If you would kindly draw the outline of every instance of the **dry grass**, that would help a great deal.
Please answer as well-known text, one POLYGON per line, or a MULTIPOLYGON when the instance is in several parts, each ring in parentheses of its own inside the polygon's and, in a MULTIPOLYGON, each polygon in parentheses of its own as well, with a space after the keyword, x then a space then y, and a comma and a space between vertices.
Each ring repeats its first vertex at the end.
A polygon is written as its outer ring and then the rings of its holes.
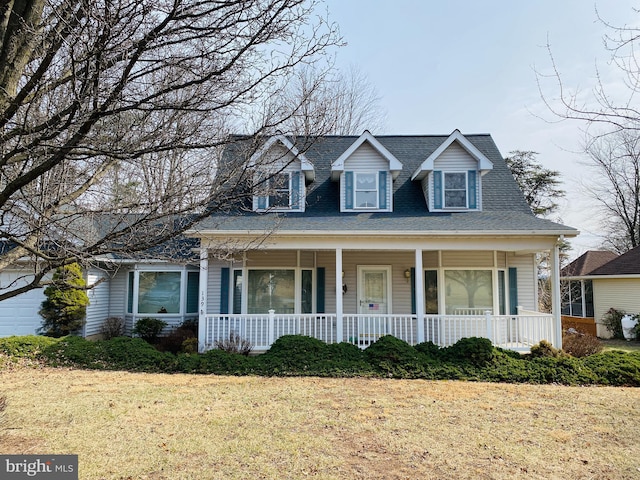
POLYGON ((16 368, 0 371, 0 394, 7 397, 4 430, 0 431, 0 453, 78 453, 81 479, 232 479, 236 478, 295 479, 311 477, 325 479, 449 479, 627 479, 640 477, 640 389, 623 388, 587 388, 447 382, 349 379, 224 377, 16 368))

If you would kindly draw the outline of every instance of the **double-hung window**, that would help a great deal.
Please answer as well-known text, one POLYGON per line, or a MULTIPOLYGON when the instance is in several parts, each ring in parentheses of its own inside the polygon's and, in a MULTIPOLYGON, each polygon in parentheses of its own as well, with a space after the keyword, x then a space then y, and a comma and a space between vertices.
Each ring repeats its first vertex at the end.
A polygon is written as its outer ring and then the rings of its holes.
POLYGON ((268 204, 267 208, 290 208, 291 190, 291 182, 289 173, 278 173, 269 178, 268 204))
POLYGON ((357 172, 355 175, 355 183, 354 187, 355 195, 355 208, 378 208, 378 177, 377 173, 363 173, 357 172))
POLYGON ((444 172, 444 208, 467 208, 467 181, 466 172, 444 172))

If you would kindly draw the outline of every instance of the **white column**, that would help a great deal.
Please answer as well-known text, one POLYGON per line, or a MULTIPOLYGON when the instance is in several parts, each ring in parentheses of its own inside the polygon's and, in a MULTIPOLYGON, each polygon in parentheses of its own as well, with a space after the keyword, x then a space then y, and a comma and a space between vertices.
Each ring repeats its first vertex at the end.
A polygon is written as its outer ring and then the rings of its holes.
POLYGON ((551 284, 551 307, 554 320, 555 330, 555 337, 554 347, 561 349, 562 347, 562 335, 561 312, 560 281, 559 268, 559 240, 554 246, 550 256, 551 284))
POLYGON ((416 305, 417 327, 418 343, 421 343, 425 341, 424 321, 425 311, 424 279, 423 269, 422 250, 416 248, 415 255, 415 299, 416 305))
POLYGON ((337 343, 343 342, 343 296, 342 285, 343 281, 342 274, 343 269, 342 260, 342 249, 337 247, 335 254, 335 285, 336 307, 336 339, 337 343))
POLYGON ((200 353, 204 352, 205 347, 206 333, 207 294, 208 286, 208 248, 201 246, 200 253, 199 287, 199 312, 198 343, 200 353))

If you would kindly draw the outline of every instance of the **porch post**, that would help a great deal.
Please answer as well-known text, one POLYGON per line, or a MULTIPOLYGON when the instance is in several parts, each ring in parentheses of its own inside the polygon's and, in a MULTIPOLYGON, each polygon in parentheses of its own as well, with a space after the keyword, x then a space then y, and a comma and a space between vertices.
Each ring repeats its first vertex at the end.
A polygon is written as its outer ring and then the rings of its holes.
POLYGON ((560 239, 558 239, 554 246, 550 256, 551 258, 551 305, 555 328, 555 339, 554 346, 560 350, 562 347, 562 339, 561 308, 559 270, 559 245, 560 239))
POLYGON ((207 304, 208 272, 208 247, 201 247, 200 252, 199 288, 199 309, 198 338, 199 353, 203 353, 205 349, 206 334, 207 328, 206 322, 207 304))
POLYGON ((424 319, 425 313, 424 277, 423 270, 422 249, 416 249, 415 254, 415 299, 417 323, 417 342, 421 343, 425 341, 424 319))
POLYGON ((336 342, 339 343, 343 341, 343 296, 342 285, 343 281, 342 274, 343 269, 342 260, 342 248, 336 248, 335 255, 335 287, 336 309, 336 342))

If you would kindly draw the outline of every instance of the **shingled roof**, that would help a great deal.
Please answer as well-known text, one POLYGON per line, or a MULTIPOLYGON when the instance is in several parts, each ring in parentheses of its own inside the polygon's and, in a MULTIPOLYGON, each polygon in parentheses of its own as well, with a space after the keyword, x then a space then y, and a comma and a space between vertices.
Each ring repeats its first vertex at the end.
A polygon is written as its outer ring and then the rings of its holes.
POLYGON ((592 250, 585 253, 566 266, 561 271, 561 276, 566 277, 575 277, 588 275, 598 268, 606 264, 612 260, 618 257, 615 253, 608 251, 600 251, 592 250))
POLYGON ((331 164, 357 140, 359 136, 329 136, 318 138, 303 154, 315 166, 315 181, 307 186, 306 208, 304 212, 268 213, 240 212, 224 215, 215 215, 201 222, 196 229, 201 232, 212 231, 254 231, 272 228, 276 221, 280 231, 375 231, 390 232, 394 231, 411 232, 476 232, 536 234, 541 232, 577 236, 578 230, 533 215, 503 158, 489 134, 470 134, 464 136, 493 163, 493 169, 482 177, 482 211, 456 212, 429 212, 420 182, 411 180, 411 176, 426 158, 428 158, 450 135, 392 136, 374 136, 404 167, 394 182, 393 212, 340 212, 339 183, 331 180, 331 164))
POLYGON ((593 270, 589 275, 640 275, 640 247, 636 247, 631 250, 613 259, 607 263, 593 270))

